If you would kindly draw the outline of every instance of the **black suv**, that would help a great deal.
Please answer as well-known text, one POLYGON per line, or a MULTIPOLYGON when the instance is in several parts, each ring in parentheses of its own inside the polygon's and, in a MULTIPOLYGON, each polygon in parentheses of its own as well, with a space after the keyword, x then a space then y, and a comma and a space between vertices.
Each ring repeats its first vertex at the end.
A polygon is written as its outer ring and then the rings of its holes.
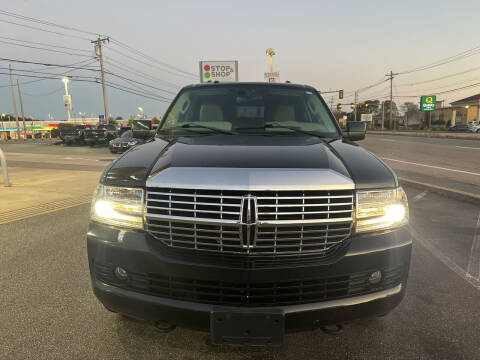
POLYGON ((107 309, 151 321, 164 330, 170 330, 176 325, 208 330, 214 344, 281 344, 285 331, 305 329, 346 322, 363 317, 385 315, 399 304, 405 293, 412 243, 408 226, 408 209, 407 198, 392 170, 379 159, 352 141, 365 138, 365 123, 348 123, 346 133, 342 133, 324 101, 314 88, 302 85, 257 83, 212 84, 190 85, 182 89, 168 109, 154 139, 128 150, 106 169, 94 194, 88 233, 88 257, 94 293, 107 309))
POLYGON ((87 145, 92 146, 99 144, 108 144, 112 140, 118 137, 118 129, 116 125, 112 124, 106 125, 99 125, 90 129, 86 130, 84 135, 84 139, 87 145))

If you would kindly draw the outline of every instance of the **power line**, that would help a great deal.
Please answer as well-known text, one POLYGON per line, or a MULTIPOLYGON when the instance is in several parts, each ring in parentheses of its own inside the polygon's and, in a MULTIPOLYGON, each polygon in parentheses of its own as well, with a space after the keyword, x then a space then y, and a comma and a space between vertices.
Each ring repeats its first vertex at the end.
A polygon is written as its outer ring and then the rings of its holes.
POLYGON ((89 50, 74 48, 67 47, 56 45, 49 44, 36 42, 24 40, 21 40, 13 38, 8 37, 0 36, 0 38, 13 41, 31 44, 44 46, 57 48, 69 50, 79 51, 91 53, 91 50, 89 50))
POLYGON ((64 36, 76 38, 89 41, 90 39, 83 37, 78 36, 70 34, 67 34, 49 30, 46 30, 41 28, 23 24, 18 23, 1 19, 0 18, 0 22, 6 23, 36 30, 54 34, 64 36))
POLYGON ((83 54, 80 54, 68 52, 40 47, 32 46, 31 45, 19 44, 14 43, 0 40, 0 43, 28 48, 47 51, 51 52, 60 53, 71 55, 73 56, 88 57, 90 58, 91 56, 83 54))
POLYGON ((114 74, 116 73, 106 72, 109 74, 119 78, 126 81, 141 85, 160 91, 165 92, 172 95, 176 95, 177 93, 153 86, 147 84, 134 80, 124 77, 120 75, 114 74))
POLYGON ((94 69, 82 67, 78 67, 72 66, 84 62, 86 62, 96 58, 92 57, 89 58, 91 59, 86 60, 82 60, 81 62, 77 63, 64 65, 60 64, 47 63, 28 61, 27 60, 13 59, 0 57, 0 61, 13 62, 17 63, 32 64, 45 66, 50 67, 59 67, 75 69, 94 71, 98 71, 98 69, 94 69))
POLYGON ((167 102, 171 102, 173 100, 172 99, 146 92, 139 90, 134 89, 124 86, 123 85, 111 82, 107 82, 107 86, 111 87, 128 92, 129 91, 136 94, 137 95, 144 96, 157 100, 159 100, 167 102))
POLYGON ((415 72, 431 69, 440 66, 456 61, 475 55, 480 53, 480 46, 477 46, 471 49, 470 49, 449 57, 434 62, 429 64, 408 70, 400 72, 399 74, 409 74, 415 72))
POLYGON ((74 27, 63 25, 58 24, 44 20, 37 19, 35 18, 29 17, 19 14, 3 10, 0 10, 0 14, 4 15, 27 21, 35 22, 44 25, 61 28, 67 30, 74 31, 91 35, 100 35, 95 33, 79 29, 74 27))
POLYGON ((412 86, 424 84, 445 79, 472 72, 480 70, 480 67, 474 67, 476 68, 471 68, 471 69, 456 73, 440 77, 423 81, 412 83, 397 84, 397 86, 401 87, 408 86, 412 86))
MULTIPOLYGON (((76 67, 72 69, 58 74, 59 75, 64 75, 79 70, 89 70, 91 69, 83 68, 78 68, 76 67)), ((25 85, 41 81, 43 81, 46 79, 39 79, 35 80, 27 81, 19 83, 22 85, 25 85)), ((92 62, 92 60, 83 60, 82 61, 73 63, 69 65, 78 65, 82 63, 88 63, 84 65, 90 65, 92 62)), ((57 65, 59 66, 53 66, 49 68, 54 69, 60 67, 65 67, 61 65, 57 65)), ((0 86, 0 88, 8 87, 11 85, 3 85, 5 86, 0 86)), ((31 71, 42 70, 40 69, 35 69, 33 70, 29 70, 31 71)), ((18 70, 17 68, 17 71, 24 71, 22 70, 18 70)), ((93 61, 97 61, 95 60, 93 60, 93 61)))
MULTIPOLYGON (((153 96, 147 93, 142 93, 139 91, 129 88, 120 85, 115 83, 107 82, 107 86, 111 87, 115 89, 150 99, 168 103, 172 101, 172 99, 165 98, 160 96, 153 96)), ((23 74, 15 74, 16 76, 45 79, 58 80, 62 79, 60 77, 46 76, 42 76, 23 74)), ((88 79, 75 79, 75 81, 87 82, 92 83, 100 83, 97 78, 96 80, 88 79)), ((0 75, 9 75, 9 73, 0 72, 0 75)))
MULTIPOLYGON (((14 71, 19 72, 25 72, 29 73, 47 75, 57 76, 61 76, 64 74, 51 73, 39 71, 25 70, 17 69, 13 69, 14 71)), ((68 77, 73 78, 91 78, 95 79, 97 77, 78 75, 71 75, 68 77)), ((0 68, 4 70, 9 68, 1 67, 0 68)))
POLYGON ((144 58, 176 71, 196 78, 197 76, 198 75, 183 70, 179 68, 154 58, 146 53, 136 49, 115 39, 112 38, 112 42, 117 44, 119 46, 135 54, 139 54, 143 56, 144 58))
POLYGON ((141 60, 137 57, 137 58, 121 52, 117 50, 110 48, 107 50, 112 51, 120 55, 130 59, 137 62, 141 63, 150 67, 156 68, 162 71, 163 72, 168 73, 172 75, 177 76, 192 78, 197 78, 197 76, 194 76, 188 73, 184 74, 180 73, 176 73, 172 71, 170 71, 158 66, 141 60))
POLYGON ((149 80, 155 80, 166 84, 177 89, 182 87, 182 86, 153 76, 149 74, 143 72, 127 65, 116 60, 114 60, 108 57, 105 57, 105 62, 111 66, 115 67, 121 70, 126 71, 129 73, 134 74, 142 78, 149 80))

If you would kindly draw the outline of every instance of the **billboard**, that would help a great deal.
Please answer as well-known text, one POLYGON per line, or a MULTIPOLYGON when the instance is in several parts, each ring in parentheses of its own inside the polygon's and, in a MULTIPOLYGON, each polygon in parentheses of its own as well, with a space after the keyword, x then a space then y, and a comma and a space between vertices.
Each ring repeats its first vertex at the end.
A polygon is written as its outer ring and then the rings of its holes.
POLYGON ((370 122, 374 121, 373 120, 373 114, 369 113, 370 114, 361 114, 361 121, 370 122))
POLYGON ((431 95, 427 96, 421 96, 420 103, 420 110, 423 111, 432 111, 436 110, 436 95, 431 95))
POLYGON ((221 82, 238 82, 238 61, 234 60, 234 61, 199 61, 200 78, 200 82, 202 83, 218 81, 221 82))
POLYGON ((275 83, 280 81, 280 77, 279 72, 265 72, 264 74, 264 78, 266 82, 268 82, 275 83))

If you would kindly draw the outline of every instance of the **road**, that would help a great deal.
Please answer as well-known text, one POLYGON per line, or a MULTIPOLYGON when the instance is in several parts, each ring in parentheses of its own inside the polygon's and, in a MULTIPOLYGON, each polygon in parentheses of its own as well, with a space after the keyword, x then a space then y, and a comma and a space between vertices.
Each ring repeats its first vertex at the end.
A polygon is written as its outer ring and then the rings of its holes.
POLYGON ((480 141, 476 140, 443 139, 433 138, 379 135, 367 135, 366 139, 359 144, 383 159, 388 165, 394 169, 398 176, 422 182, 459 190, 471 193, 480 194, 480 141))
MULTIPOLYGON (((179 329, 167 334, 160 333, 149 324, 129 319, 106 311, 91 292, 86 252, 85 236, 89 212, 89 204, 75 205, 46 213, 0 224, 2 255, 0 263, 1 304, 0 321, 0 359, 200 359, 342 359, 407 359, 478 359, 478 340, 480 336, 480 286, 467 275, 468 270, 475 272, 480 264, 477 251, 480 245, 480 207, 425 191, 405 186, 410 201, 411 225, 415 235, 412 263, 406 297, 399 307, 386 317, 364 320, 346 325, 342 334, 337 336, 327 335, 318 330, 288 334, 284 346, 277 348, 249 348, 215 347, 210 344, 208 334, 187 329, 179 329)), ((16 169, 32 170, 31 161, 22 161, 40 152, 46 156, 45 163, 51 156, 60 155, 54 162, 71 162, 70 157, 81 157, 86 163, 110 157, 106 149, 43 147, 22 145, 22 149, 12 146, 7 153, 24 153, 25 159, 18 155, 16 169)), ((99 175, 102 169, 99 165, 96 169, 79 171, 77 181, 82 181, 82 176, 99 175)), ((61 171, 56 169, 47 169, 52 172, 61 171)))

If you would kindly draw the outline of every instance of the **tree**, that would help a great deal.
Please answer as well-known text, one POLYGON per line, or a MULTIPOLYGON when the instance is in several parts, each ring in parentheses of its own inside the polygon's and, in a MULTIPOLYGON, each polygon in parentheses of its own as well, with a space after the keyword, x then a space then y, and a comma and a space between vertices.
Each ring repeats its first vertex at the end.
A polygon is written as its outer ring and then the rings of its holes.
POLYGON ((155 124, 159 124, 160 120, 156 117, 153 117, 152 119, 152 123, 155 124))
POLYGON ((123 120, 123 117, 122 116, 118 116, 114 119, 118 121, 119 120, 123 120))

